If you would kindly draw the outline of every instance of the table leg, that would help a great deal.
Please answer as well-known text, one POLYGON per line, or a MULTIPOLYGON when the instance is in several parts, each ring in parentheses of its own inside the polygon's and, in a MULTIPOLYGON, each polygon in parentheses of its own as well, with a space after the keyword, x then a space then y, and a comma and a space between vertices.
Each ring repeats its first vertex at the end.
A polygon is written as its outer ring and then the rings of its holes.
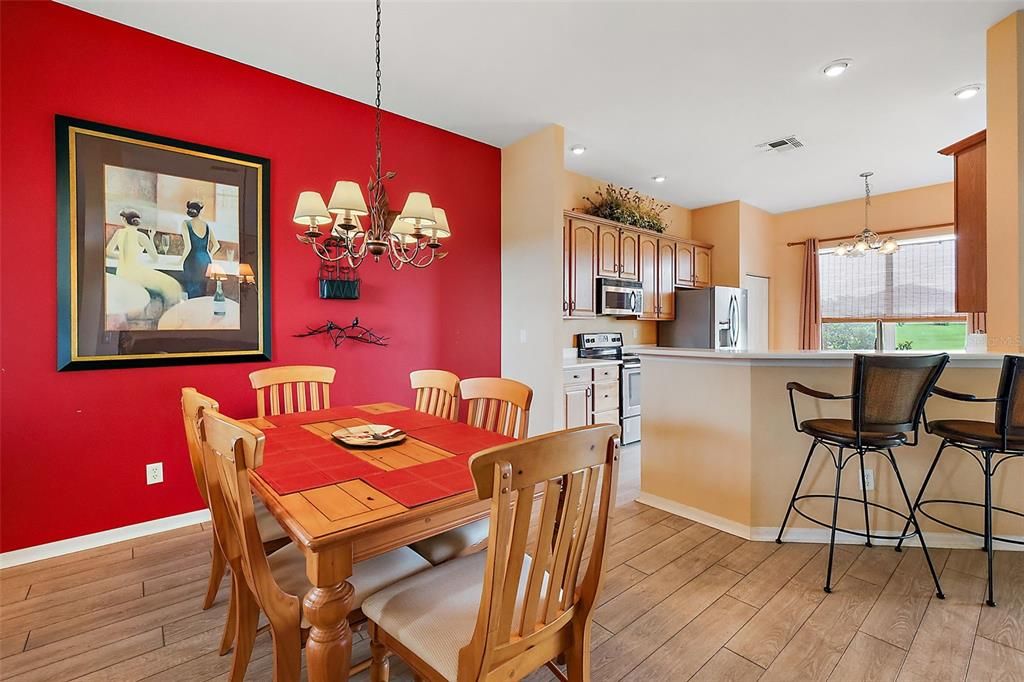
POLYGON ((351 574, 351 547, 307 555, 307 574, 314 586, 306 595, 303 602, 303 611, 311 627, 306 644, 307 673, 309 682, 338 682, 348 679, 351 665, 352 640, 348 617, 353 607, 354 597, 354 587, 346 580, 351 574))

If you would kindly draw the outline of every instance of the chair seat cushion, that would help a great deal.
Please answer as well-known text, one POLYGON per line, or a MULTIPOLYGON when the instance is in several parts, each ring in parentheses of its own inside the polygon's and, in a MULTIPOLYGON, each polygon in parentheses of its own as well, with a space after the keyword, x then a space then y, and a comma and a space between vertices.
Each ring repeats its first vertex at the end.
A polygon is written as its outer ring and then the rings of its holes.
MULTIPOLYGON (((451 560, 381 590, 366 599, 362 606, 364 615, 401 643, 447 680, 456 680, 459 652, 472 638, 481 600, 487 552, 479 552, 451 560)), ((529 573, 530 555, 525 555, 519 590, 524 591, 529 573)))
MULTIPOLYGON (((1003 444, 1001 435, 997 432, 995 424, 991 422, 970 420, 937 420, 929 424, 932 433, 946 439, 983 448, 1002 448, 1003 444)), ((1014 450, 1024 449, 1024 440, 1016 439, 1008 439, 1008 446, 1014 450)))
MULTIPOLYGON (((402 547, 357 563, 353 566, 353 574, 348 580, 355 590, 353 609, 360 607, 365 598, 394 583, 431 567, 427 561, 407 547, 402 547)), ((305 556, 295 544, 289 544, 268 556, 268 561, 275 580, 282 590, 295 596, 302 598, 312 587, 306 575, 306 565, 305 556)))
MULTIPOLYGON (((857 437, 852 421, 845 419, 813 419, 801 422, 801 428, 811 435, 824 440, 842 445, 855 445, 857 437)), ((861 442, 866 445, 881 447, 891 447, 902 445, 906 440, 906 435, 902 433, 891 433, 864 431, 861 435, 861 442)))
POLYGON ((409 545, 409 546, 435 566, 455 558, 464 552, 475 547, 483 549, 489 534, 489 519, 485 518, 409 545))
POLYGON ((253 497, 254 513, 260 536, 264 543, 269 542, 287 537, 286 532, 259 498, 253 497))

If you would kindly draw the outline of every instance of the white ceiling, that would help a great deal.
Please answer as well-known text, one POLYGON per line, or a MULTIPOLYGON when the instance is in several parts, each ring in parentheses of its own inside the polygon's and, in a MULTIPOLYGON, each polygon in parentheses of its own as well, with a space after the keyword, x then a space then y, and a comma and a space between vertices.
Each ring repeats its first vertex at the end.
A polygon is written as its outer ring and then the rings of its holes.
MULTIPOLYGON (((985 80, 985 28, 1024 5, 1021 1, 904 2, 862 1, 773 2, 524 2, 384 0, 383 35, 384 106, 388 110, 501 147, 552 122, 566 127, 566 144, 585 144, 587 154, 565 157, 569 169, 634 187, 691 208, 739 198, 775 212, 861 196, 860 171, 875 170, 874 189, 878 193, 952 180, 952 164, 935 150, 985 127, 985 95, 963 102, 951 96, 957 86, 985 80), (755 144, 794 133, 808 146, 778 155, 755 151, 755 144), (828 80, 820 71, 828 61, 852 56, 854 63, 844 76, 828 80), (649 180, 656 173, 669 177, 662 186, 649 180)), ((65 0, 66 4, 364 102, 373 98, 373 2, 290 0, 65 0)))

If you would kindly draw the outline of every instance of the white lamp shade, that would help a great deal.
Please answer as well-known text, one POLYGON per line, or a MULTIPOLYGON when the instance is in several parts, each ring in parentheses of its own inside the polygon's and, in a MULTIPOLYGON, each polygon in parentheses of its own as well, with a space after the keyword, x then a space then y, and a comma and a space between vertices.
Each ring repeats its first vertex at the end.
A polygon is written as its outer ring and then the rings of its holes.
POLYGON ((318 192, 312 191, 304 191, 300 193, 293 219, 298 224, 310 226, 315 226, 332 222, 333 219, 329 213, 322 197, 318 192))
POLYGON ((451 236, 451 231, 447 219, 446 213, 443 208, 434 207, 435 224, 424 229, 424 232, 438 238, 446 238, 451 236))
POLYGON ((363 216, 369 213, 358 183, 350 181, 337 181, 327 206, 328 211, 338 214, 345 213, 355 216, 363 216))
POLYGON ((408 197, 402 212, 399 216, 399 220, 409 223, 418 223, 422 225, 433 225, 435 222, 434 211, 428 194, 420 192, 411 192, 408 197))
MULTIPOLYGON (((408 245, 414 244, 418 239, 412 236, 416 231, 416 226, 410 223, 404 222, 400 216, 394 220, 389 232, 398 237, 400 243, 408 245)), ((423 234, 422 229, 420 234, 423 234)))

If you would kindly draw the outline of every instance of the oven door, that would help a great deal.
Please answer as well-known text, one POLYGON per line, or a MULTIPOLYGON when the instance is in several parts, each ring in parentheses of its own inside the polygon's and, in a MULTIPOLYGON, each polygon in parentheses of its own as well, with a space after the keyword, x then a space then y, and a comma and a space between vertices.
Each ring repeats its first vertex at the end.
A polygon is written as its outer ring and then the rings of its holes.
POLYGON ((622 368, 620 387, 621 385, 621 416, 625 418, 639 416, 641 413, 641 370, 639 366, 632 366, 622 368))
POLYGON ((617 286, 603 283, 600 289, 600 314, 613 315, 639 315, 642 311, 642 289, 638 288, 617 286))

